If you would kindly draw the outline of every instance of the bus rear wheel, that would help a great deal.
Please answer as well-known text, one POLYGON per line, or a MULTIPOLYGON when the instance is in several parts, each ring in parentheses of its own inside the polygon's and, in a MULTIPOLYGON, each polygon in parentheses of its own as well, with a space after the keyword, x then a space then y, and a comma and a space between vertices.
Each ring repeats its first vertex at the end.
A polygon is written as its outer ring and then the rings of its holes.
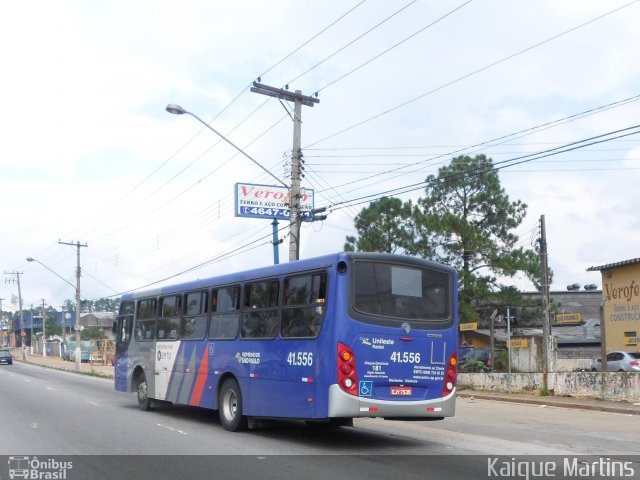
POLYGON ((238 383, 235 379, 231 378, 224 381, 220 390, 219 399, 219 415, 222 427, 228 431, 238 431, 246 429, 248 424, 247 419, 243 414, 242 409, 242 398, 240 388, 238 383))
POLYGON ((151 400, 148 396, 146 378, 144 374, 145 373, 141 373, 139 379, 137 389, 137 394, 138 406, 140 410, 145 411, 149 411, 151 408, 151 400))

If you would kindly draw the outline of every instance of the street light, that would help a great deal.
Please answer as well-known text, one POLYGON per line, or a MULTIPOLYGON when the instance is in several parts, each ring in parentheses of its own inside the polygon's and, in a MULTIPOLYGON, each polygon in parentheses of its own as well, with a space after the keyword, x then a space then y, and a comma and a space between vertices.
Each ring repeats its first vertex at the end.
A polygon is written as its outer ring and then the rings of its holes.
POLYGON ((285 183, 282 180, 272 173, 257 161, 228 139, 196 115, 180 106, 175 104, 168 104, 166 107, 166 111, 172 114, 178 115, 187 114, 193 117, 228 143, 250 160, 286 188, 290 187, 285 183))
POLYGON ((74 285, 56 272, 38 260, 31 257, 25 258, 29 262, 36 262, 55 275, 76 290, 76 312, 75 339, 76 343, 75 360, 76 371, 80 371, 81 361, 81 354, 80 333, 79 326, 80 304, 80 279, 79 266, 78 264, 77 284, 74 285))
POLYGON ((38 263, 43 267, 48 270, 55 275, 75 289, 77 287, 53 270, 48 267, 38 260, 31 257, 28 257, 25 259, 29 262, 34 262, 34 261, 38 263))

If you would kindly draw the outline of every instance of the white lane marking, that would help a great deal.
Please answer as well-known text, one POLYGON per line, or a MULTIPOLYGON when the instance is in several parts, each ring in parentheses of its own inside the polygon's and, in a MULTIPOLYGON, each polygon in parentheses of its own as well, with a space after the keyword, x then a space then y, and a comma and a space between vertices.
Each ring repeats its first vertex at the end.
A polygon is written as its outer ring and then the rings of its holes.
POLYGON ((183 435, 188 435, 188 432, 183 431, 170 426, 158 423, 157 422, 157 426, 183 435))

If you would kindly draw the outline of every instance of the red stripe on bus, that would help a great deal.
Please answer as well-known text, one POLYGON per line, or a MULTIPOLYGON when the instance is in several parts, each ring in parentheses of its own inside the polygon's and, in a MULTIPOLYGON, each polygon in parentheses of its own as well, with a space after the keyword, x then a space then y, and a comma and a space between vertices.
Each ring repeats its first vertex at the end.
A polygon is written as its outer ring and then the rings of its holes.
POLYGON ((196 380, 189 404, 196 406, 200 406, 201 399, 203 394, 208 372, 208 352, 206 349, 203 353, 203 357, 201 361, 196 380))

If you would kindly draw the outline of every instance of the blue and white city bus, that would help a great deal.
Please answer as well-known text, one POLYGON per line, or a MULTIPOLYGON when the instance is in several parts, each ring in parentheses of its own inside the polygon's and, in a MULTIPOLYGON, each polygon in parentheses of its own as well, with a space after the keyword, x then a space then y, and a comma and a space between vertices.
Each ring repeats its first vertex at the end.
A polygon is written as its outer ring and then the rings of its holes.
POLYGON ((437 420, 454 415, 457 366, 457 272, 446 266, 404 255, 346 252, 162 287, 157 290, 125 294, 121 299, 119 315, 114 328, 116 335, 115 389, 121 392, 136 392, 140 409, 149 410, 155 400, 218 410, 221 423, 226 430, 235 431, 246 427, 249 419, 294 419, 351 426, 355 417, 379 417, 392 420, 437 420))

